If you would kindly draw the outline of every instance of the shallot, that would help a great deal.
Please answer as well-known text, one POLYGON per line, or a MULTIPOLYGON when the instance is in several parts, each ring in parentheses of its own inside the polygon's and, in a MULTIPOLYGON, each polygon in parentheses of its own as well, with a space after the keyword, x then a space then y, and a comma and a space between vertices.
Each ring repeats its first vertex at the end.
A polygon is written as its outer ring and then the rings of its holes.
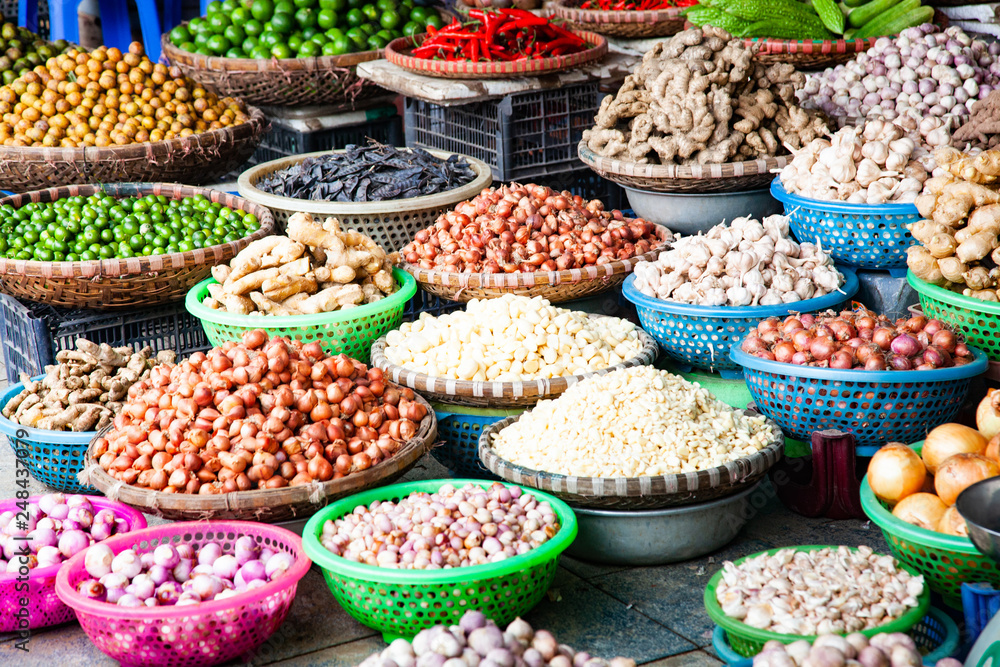
MULTIPOLYGON (((827 635, 819 637, 811 644, 805 639, 787 645, 775 640, 767 641, 753 660, 753 667, 844 667, 849 664, 858 667, 919 667, 924 663, 913 639, 904 633, 878 633, 869 638, 858 631, 847 636, 827 635)), ((936 662, 936 667, 961 667, 961 663, 952 658, 944 658, 936 662)))

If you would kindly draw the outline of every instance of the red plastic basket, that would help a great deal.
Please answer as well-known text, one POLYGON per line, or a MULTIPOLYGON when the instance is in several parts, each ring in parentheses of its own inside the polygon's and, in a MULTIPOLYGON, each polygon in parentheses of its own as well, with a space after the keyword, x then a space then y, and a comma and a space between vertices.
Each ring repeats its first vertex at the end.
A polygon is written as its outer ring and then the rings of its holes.
POLYGON ((66 562, 56 578, 56 591, 60 599, 73 609, 87 636, 102 652, 126 665, 196 667, 219 664, 252 652, 271 636, 284 620, 295 596, 298 582, 312 565, 302 548, 301 538, 286 529, 253 522, 210 521, 167 524, 113 538, 105 542, 115 554, 133 547, 140 553, 152 551, 161 543, 188 544, 196 547, 215 541, 230 553, 237 538, 248 534, 260 545, 276 551, 286 551, 296 558, 294 563, 283 576, 257 589, 228 598, 185 606, 127 607, 91 600, 76 593, 76 585, 88 577, 84 565, 85 551, 66 562))

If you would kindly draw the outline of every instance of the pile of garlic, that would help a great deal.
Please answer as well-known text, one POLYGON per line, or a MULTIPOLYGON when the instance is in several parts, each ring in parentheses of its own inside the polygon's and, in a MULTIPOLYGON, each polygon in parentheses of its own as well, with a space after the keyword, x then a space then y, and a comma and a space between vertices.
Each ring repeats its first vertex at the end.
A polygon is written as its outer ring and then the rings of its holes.
POLYGON ((817 138, 795 153, 794 158, 780 173, 782 185, 789 192, 813 199, 863 204, 906 203, 914 202, 929 174, 919 160, 923 152, 907 134, 908 130, 896 122, 874 119, 866 122, 863 127, 846 127, 833 134, 830 140, 817 138))
POLYGON ((635 268, 635 288, 650 297, 704 306, 751 306, 790 303, 822 296, 839 289, 845 280, 822 247, 808 242, 799 244, 790 238, 788 217, 773 214, 762 221, 743 217, 714 226, 706 234, 679 238, 653 262, 639 262, 635 268))

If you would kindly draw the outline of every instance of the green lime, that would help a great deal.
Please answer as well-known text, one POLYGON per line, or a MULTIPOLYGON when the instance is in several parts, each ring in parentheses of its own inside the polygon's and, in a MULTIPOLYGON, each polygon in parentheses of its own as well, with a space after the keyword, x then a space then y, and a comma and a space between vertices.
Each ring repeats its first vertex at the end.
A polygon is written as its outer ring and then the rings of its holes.
POLYGON ((291 48, 286 44, 280 43, 275 45, 271 49, 271 54, 274 58, 281 59, 288 59, 293 57, 291 48))
POLYGON ((297 10, 294 16, 299 26, 304 29, 304 28, 315 27, 317 24, 317 19, 316 14, 311 8, 304 7, 297 10))
POLYGON ((212 36, 212 33, 207 33, 203 32, 196 35, 194 39, 194 44, 198 49, 205 47, 206 44, 209 37, 212 36))
POLYGON ((393 0, 376 0, 375 5, 378 9, 384 12, 392 10, 393 11, 397 9, 397 3, 393 0))
POLYGON ((254 0, 250 7, 250 11, 254 19, 258 21, 263 22, 270 20, 274 12, 274 5, 272 0, 254 0))
POLYGON ((330 41, 330 38, 326 34, 321 32, 317 32, 316 34, 311 36, 308 40, 315 43, 320 46, 322 46, 330 41))
POLYGON ((360 26, 361 30, 365 32, 367 36, 371 36, 376 33, 378 29, 375 23, 366 22, 360 26))
POLYGON ((403 35, 410 37, 415 35, 424 32, 424 28, 418 23, 411 20, 404 25, 402 31, 403 35))
MULTIPOLYGON (((179 45, 179 48, 184 51, 190 52, 194 52, 198 49, 197 45, 190 41, 179 45)), ((9 85, 9 83, 5 81, 5 85, 9 85)), ((12 82, 16 76, 10 80, 12 82)), ((4 72, 5 75, 8 72, 4 72)))
POLYGON ((343 55, 339 50, 337 45, 333 40, 322 45, 321 52, 323 56, 332 56, 343 55))
POLYGON ((313 57, 321 55, 321 46, 315 42, 307 40, 301 44, 298 50, 299 57, 313 57))
POLYGON ((222 8, 226 13, 231 13, 235 10, 240 7, 239 3, 234 0, 223 0, 222 4, 222 8))
POLYGON ((294 4, 291 0, 280 0, 275 4, 274 11, 275 14, 280 13, 286 13, 294 15, 296 8, 294 4))
POLYGON ((383 11, 379 19, 380 24, 384 29, 391 30, 402 24, 402 21, 399 13, 394 10, 383 10, 383 11))
POLYGON ((364 3, 365 5, 365 0, 347 0, 347 4, 348 8, 360 8, 364 3))
POLYGON ((268 47, 266 47, 259 45, 249 54, 251 58, 261 60, 271 60, 271 53, 268 47))
POLYGON ((298 51, 304 40, 301 34, 296 33, 288 37, 286 41, 288 48, 292 51, 298 51))
POLYGON ((319 29, 316 27, 309 27, 302 30, 301 35, 304 40, 309 40, 317 34, 321 34, 319 29))
POLYGON ((173 28, 169 34, 169 38, 172 44, 179 45, 190 41, 192 37, 190 32, 186 26, 181 25, 173 28))
POLYGON ((348 7, 347 0, 320 0, 320 7, 324 9, 328 8, 333 10, 339 14, 345 11, 348 7))
POLYGON ((245 7, 238 7, 231 12, 230 14, 231 24, 241 26, 247 21, 252 19, 252 15, 249 9, 245 7))
POLYGON ((390 41, 395 38, 392 32, 386 29, 382 29, 375 33, 375 36, 379 37, 384 40, 388 43, 390 41))
POLYGON ((223 35, 212 35, 207 41, 205 46, 216 54, 221 55, 223 54, 231 48, 231 42, 223 35))
POLYGON ((366 18, 360 9, 355 8, 348 11, 346 15, 346 23, 352 28, 356 28, 367 22, 366 18))
POLYGON ((295 20, 292 14, 288 13, 280 12, 274 15, 271 20, 272 27, 275 32, 286 35, 292 33, 295 26, 295 20))
POLYGON ((259 36, 263 31, 263 24, 259 21, 255 19, 250 19, 243 23, 242 27, 247 36, 255 37, 259 36))
POLYGON ((237 25, 230 25, 225 30, 223 34, 229 40, 231 44, 241 44, 246 39, 246 35, 243 29, 237 25))
POLYGON ((370 50, 376 50, 383 49, 388 42, 389 41, 378 35, 373 35, 368 38, 367 44, 370 50))
POLYGON ((425 22, 425 26, 432 26, 436 29, 439 30, 445 26, 444 22, 439 15, 434 14, 434 15, 429 16, 425 22))
MULTIPOLYGON (((330 8, 320 9, 316 16, 318 27, 323 30, 327 30, 332 28, 337 25, 338 16, 336 12, 330 8)), ((171 36, 171 40, 177 43, 174 39, 172 30, 171 36)))
POLYGON ((208 21, 212 32, 221 35, 224 31, 231 23, 227 15, 220 13, 214 13, 209 16, 208 21))
POLYGON ((198 17, 191 19, 188 24, 188 28, 192 35, 207 29, 207 24, 205 18, 198 17))
POLYGON ((296 8, 313 8, 318 6, 318 0, 292 0, 296 8))
POLYGON ((360 8, 362 12, 369 20, 377 21, 380 13, 374 4, 366 4, 360 8))
POLYGON ((245 56, 243 50, 239 47, 232 47, 224 54, 226 58, 244 58, 245 56))
POLYGON ((428 17, 431 15, 426 8, 419 6, 412 8, 412 10, 409 17, 410 21, 417 22, 421 24, 425 24, 428 17))
POLYGON ((259 40, 255 37, 250 36, 245 39, 240 46, 241 49, 248 54, 250 53, 259 46, 259 40))
POLYGON ((367 44, 368 34, 358 27, 353 27, 347 31, 346 36, 351 39, 360 50, 367 50, 367 44))
POLYGON ((223 11, 223 2, 218 0, 214 0, 207 5, 206 11, 206 15, 223 11))

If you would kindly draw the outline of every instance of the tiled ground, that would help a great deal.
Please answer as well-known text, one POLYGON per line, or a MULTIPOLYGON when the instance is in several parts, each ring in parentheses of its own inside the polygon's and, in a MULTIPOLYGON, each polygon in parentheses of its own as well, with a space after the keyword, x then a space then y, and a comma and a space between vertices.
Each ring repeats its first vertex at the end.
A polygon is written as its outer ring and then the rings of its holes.
MULTIPOLYGON (((764 505, 732 544, 717 553, 693 561, 658 567, 628 568, 601 565, 563 558, 555 581, 546 598, 526 617, 532 624, 552 630, 559 641, 601 657, 628 656, 652 667, 719 667, 711 649, 712 624, 701 605, 705 584, 723 561, 777 546, 824 543, 867 544, 879 549, 886 548, 880 532, 865 522, 812 520, 790 513, 766 490, 758 494, 764 505)), ((379 635, 350 618, 333 598, 315 567, 302 581, 288 619, 251 662, 256 665, 351 667, 384 645, 379 635)), ((12 636, 0 636, 0 666, 84 667, 115 664, 93 646, 76 623, 36 632, 28 642, 28 654, 15 649, 12 636)), ((14 496, 14 459, 11 449, 0 444, 0 499, 14 496)), ((428 457, 405 479, 423 479, 443 476, 445 470, 428 457)), ((45 491, 43 486, 33 481, 32 493, 45 491)))

